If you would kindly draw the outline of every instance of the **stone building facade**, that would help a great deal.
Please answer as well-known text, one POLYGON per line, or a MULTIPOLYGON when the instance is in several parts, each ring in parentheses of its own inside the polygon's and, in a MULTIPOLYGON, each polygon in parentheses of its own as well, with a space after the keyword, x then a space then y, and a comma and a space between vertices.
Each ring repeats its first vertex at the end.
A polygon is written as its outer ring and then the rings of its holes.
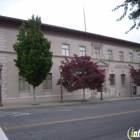
MULTIPOLYGON (((106 80, 104 84, 103 90, 103 94, 104 98, 106 97, 125 96, 129 96, 131 92, 135 95, 139 95, 140 93, 139 88, 131 82, 132 80, 130 75, 129 77, 129 63, 136 68, 139 68, 140 57, 140 53, 132 51, 133 49, 139 47, 140 44, 136 43, 109 37, 76 30, 59 27, 45 24, 42 24, 42 30, 45 36, 51 43, 51 50, 53 53, 53 65, 51 70, 49 74, 41 85, 37 89, 37 101, 40 102, 54 101, 55 100, 60 101, 60 86, 56 85, 57 81, 60 77, 59 69, 60 61, 64 60, 65 56, 70 58, 74 54, 91 56, 92 60, 96 62, 99 66, 106 76, 106 80)), ((32 93, 33 89, 23 78, 18 75, 18 70, 13 60, 16 58, 16 54, 13 49, 13 45, 16 41, 16 36, 18 33, 19 26, 22 24, 23 20, 7 17, 0 16, 0 62, 3 66, 2 71, 2 94, 3 102, 30 102, 33 100, 32 93)), ((76 91, 72 93, 68 93, 64 88, 63 90, 64 100, 73 100, 82 99, 82 91, 80 90, 76 91)), ((100 94, 98 91, 92 91, 88 89, 86 91, 86 98, 99 98, 100 94)))

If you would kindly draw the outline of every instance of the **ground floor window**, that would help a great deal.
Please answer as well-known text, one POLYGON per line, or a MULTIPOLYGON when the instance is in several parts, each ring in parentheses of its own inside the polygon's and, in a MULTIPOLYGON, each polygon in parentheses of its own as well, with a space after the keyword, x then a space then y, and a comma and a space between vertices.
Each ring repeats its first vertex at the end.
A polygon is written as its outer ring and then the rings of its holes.
POLYGON ((52 89, 52 75, 53 74, 49 73, 46 78, 43 82, 43 89, 52 89))
POLYGON ((110 85, 114 86, 115 84, 115 74, 110 74, 110 85))
POLYGON ((29 86, 28 82, 26 82, 24 78, 20 76, 19 77, 19 91, 30 90, 30 84, 29 86))
POLYGON ((121 74, 121 85, 124 86, 125 86, 125 74, 121 74))

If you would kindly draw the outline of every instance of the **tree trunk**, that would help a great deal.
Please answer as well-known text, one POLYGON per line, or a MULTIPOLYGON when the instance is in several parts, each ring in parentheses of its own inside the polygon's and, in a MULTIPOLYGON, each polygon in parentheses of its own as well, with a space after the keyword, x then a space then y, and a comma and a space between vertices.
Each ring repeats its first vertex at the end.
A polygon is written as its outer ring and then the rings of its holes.
POLYGON ((85 89, 83 89, 83 102, 87 101, 85 99, 85 89))
POLYGON ((100 100, 103 100, 102 89, 101 87, 100 92, 101 92, 101 96, 100 100))
POLYGON ((34 105, 38 104, 36 102, 36 87, 33 87, 33 92, 34 100, 33 105, 34 105))

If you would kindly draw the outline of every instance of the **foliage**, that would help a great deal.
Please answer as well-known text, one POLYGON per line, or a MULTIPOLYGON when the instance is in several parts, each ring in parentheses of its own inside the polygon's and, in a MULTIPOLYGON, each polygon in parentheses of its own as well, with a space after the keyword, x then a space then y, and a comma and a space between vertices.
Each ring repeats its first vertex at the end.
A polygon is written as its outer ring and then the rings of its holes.
POLYGON ((17 66, 19 71, 19 75, 23 77, 26 81, 34 87, 36 87, 41 84, 46 77, 48 73, 51 69, 52 65, 52 53, 49 51, 50 47, 50 42, 45 38, 44 37, 43 33, 41 30, 41 18, 37 16, 36 19, 33 15, 32 18, 27 21, 27 27, 25 23, 22 24, 22 26, 20 26, 18 35, 17 36, 17 41, 13 46, 14 49, 17 54, 17 58, 13 61, 15 61, 15 65, 17 66), (26 28, 28 29, 27 31, 26 28))
POLYGON ((117 21, 119 21, 123 19, 123 18, 127 16, 127 15, 128 13, 128 17, 130 20, 133 20, 133 24, 130 28, 126 33, 130 32, 131 30, 135 28, 138 29, 140 25, 140 0, 123 0, 125 1, 121 4, 115 7, 112 11, 115 11, 121 8, 124 8, 124 11, 120 18, 117 19, 117 21), (129 12, 130 12, 129 15, 128 12, 129 12))
MULTIPOLYGON (((98 67, 96 63, 94 63, 91 59, 91 57, 87 56, 78 56, 74 54, 74 57, 70 58, 72 59, 70 60, 67 58, 65 58, 65 61, 61 61, 60 69, 62 69, 62 73, 61 71, 62 77, 62 85, 70 92, 72 92, 79 89, 84 89, 88 88, 92 90, 97 89, 101 89, 102 87, 102 85, 105 80, 105 76, 102 72, 98 67)), ((61 79, 59 79, 57 83, 57 85, 60 85, 61 83, 61 79)))
POLYGON ((133 80, 134 81, 132 82, 138 86, 140 86, 140 69, 134 69, 134 67, 130 65, 128 66, 132 67, 130 69, 130 73, 133 80))
POLYGON ((132 50, 135 52, 139 52, 140 51, 140 47, 132 50))

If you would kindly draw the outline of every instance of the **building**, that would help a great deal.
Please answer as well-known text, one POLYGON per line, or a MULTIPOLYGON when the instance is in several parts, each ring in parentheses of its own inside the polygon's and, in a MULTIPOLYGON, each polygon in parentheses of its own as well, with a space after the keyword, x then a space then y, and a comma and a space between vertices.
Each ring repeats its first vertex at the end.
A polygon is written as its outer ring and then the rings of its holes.
MULTIPOLYGON (((53 66, 49 74, 46 79, 37 89, 37 101, 41 102, 60 100, 60 86, 56 85, 58 78, 59 80, 60 74, 59 69, 60 61, 64 60, 64 56, 71 57, 75 54, 82 55, 88 55, 92 57, 93 61, 97 62, 100 68, 106 75, 106 80, 104 84, 103 93, 104 97, 126 96, 130 96, 130 88, 134 94, 136 95, 140 94, 139 87, 131 84, 131 78, 129 75, 129 68, 128 64, 130 64, 136 68, 139 68, 140 57, 140 53, 134 52, 133 49, 138 48, 140 44, 136 43, 109 37, 91 33, 60 27, 44 24, 42 24, 42 30, 45 36, 51 43, 51 50, 53 53, 53 66), (132 90, 129 86, 132 85, 132 90)), ((32 86, 25 82, 23 78, 18 75, 18 70, 13 60, 16 58, 16 54, 13 49, 13 45, 16 41, 16 36, 18 33, 19 26, 22 24, 23 20, 8 17, 0 16, 0 62, 3 66, 2 73, 2 82, 3 80, 2 89, 2 94, 3 102, 32 102, 33 99, 32 92, 33 91, 32 86)), ((80 90, 73 93, 69 93, 63 88, 64 100, 82 99, 82 91, 80 90)), ((98 91, 92 91, 88 89, 86 91, 86 98, 99 98, 100 93, 99 95, 98 91)))

